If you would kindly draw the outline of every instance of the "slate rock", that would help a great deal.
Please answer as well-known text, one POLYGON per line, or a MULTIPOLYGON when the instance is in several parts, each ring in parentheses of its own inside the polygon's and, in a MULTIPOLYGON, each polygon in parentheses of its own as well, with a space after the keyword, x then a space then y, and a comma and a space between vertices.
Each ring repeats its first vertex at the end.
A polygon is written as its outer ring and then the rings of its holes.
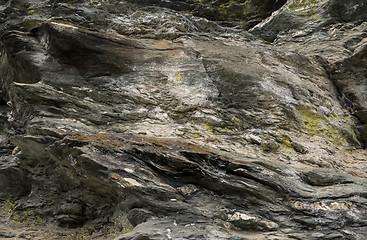
MULTIPOLYGON (((0 119, 1 199, 18 200, 8 219, 19 219, 26 214, 60 226, 65 232, 74 227, 77 234, 86 229, 97 238, 136 239, 281 239, 362 238, 366 232, 366 149, 364 112, 366 108, 365 60, 366 44, 365 5, 363 1, 256 1, 87 1, 80 0, 72 2, 46 1, 2 1, 0 19, 1 32, 0 81, 0 119)), ((15 227, 1 222, 6 230, 15 227)), ((63 235, 56 233, 55 239, 63 235)))

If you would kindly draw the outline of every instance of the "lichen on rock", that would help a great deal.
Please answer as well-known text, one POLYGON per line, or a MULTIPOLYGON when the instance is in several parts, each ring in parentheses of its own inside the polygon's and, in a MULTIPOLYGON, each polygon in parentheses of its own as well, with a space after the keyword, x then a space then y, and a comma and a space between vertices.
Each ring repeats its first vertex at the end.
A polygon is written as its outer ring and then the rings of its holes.
POLYGON ((365 5, 362 0, 344 1, 339 0, 239 1, 180 0, 102 1, 19 1, 2 1, 0 8, 0 233, 0 238, 71 239, 279 239, 364 239, 366 232, 367 141, 366 66, 366 42, 365 5))

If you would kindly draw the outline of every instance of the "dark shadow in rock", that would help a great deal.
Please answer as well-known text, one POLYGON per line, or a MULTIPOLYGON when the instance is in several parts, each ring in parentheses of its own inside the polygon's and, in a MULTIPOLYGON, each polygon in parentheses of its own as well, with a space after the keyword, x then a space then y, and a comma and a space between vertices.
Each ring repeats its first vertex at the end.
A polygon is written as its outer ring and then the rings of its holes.
POLYGON ((326 5, 327 13, 331 16, 338 19, 339 21, 344 22, 358 22, 360 23, 364 21, 367 17, 367 6, 364 0, 351 0, 347 1, 341 0, 332 0, 334 1, 329 1, 326 5))
POLYGON ((32 41, 33 40, 27 39, 27 34, 22 32, 15 31, 11 31, 1 36, 1 40, 3 44, 3 49, 6 49, 6 53, 9 63, 0 62, 1 65, 4 64, 7 66, 16 66, 16 68, 8 68, 10 75, 14 82, 31 84, 36 83, 40 81, 41 75, 38 68, 35 64, 34 58, 37 53, 37 49, 34 49, 32 41))
POLYGON ((32 188, 32 181, 27 176, 27 172, 23 169, 19 168, 13 157, 0 157, 0 200, 16 200, 23 196, 27 195, 31 192, 32 188))
POLYGON ((50 53, 61 63, 75 67, 83 75, 87 77, 109 76, 115 73, 121 73, 132 72, 131 63, 138 50, 139 45, 122 37, 114 39, 108 38, 102 33, 86 29, 78 28, 70 23, 57 22, 68 29, 67 31, 50 22, 46 22, 41 27, 33 29, 32 33, 44 47, 50 53), (74 27, 77 31, 73 31, 74 27))
POLYGON ((275 11, 282 7, 286 2, 286 0, 248 0, 232 1, 228 0, 214 1, 204 0, 200 1, 186 0, 177 0, 167 1, 161 0, 157 1, 149 0, 143 0, 137 1, 133 0, 134 4, 144 6, 151 5, 163 7, 182 12, 189 12, 195 16, 202 17, 212 21, 218 21, 221 25, 233 27, 237 24, 241 24, 244 29, 248 29, 270 16, 275 11))
POLYGON ((128 219, 130 223, 134 226, 146 221, 151 217, 155 215, 151 212, 145 209, 141 208, 135 208, 131 210, 130 211, 128 214, 128 219))

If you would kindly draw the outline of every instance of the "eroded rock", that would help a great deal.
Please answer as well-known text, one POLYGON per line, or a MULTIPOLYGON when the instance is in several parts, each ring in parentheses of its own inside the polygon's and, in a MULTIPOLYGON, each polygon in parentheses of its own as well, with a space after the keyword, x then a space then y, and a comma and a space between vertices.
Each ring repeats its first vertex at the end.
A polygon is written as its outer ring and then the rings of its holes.
MULTIPOLYGON (((1 6, 4 33, 1 38, 0 84, 1 100, 0 106, 1 186, 0 197, 10 207, 3 215, 24 225, 44 226, 45 222, 64 227, 75 227, 80 235, 85 228, 89 238, 104 239, 233 239, 280 238, 325 239, 329 238, 362 239, 366 231, 366 183, 367 155, 365 149, 365 80, 364 3, 356 0, 349 3, 338 1, 292 1, 240 1, 235 3, 231 1, 133 1, 75 1, 71 3, 50 1, 8 1, 1 6), (272 13, 270 17, 250 30, 270 43, 239 29, 251 27, 272 13), (175 10, 190 10, 195 16, 175 10)), ((21 237, 21 233, 8 236, 21 237)), ((60 235, 50 237, 56 240, 60 235)))

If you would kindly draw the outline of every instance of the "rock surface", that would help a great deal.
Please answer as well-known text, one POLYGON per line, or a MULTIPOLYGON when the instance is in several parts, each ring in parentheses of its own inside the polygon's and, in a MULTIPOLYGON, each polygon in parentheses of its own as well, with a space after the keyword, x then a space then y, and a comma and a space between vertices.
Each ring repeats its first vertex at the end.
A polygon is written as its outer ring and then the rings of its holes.
POLYGON ((367 153, 365 148, 367 143, 366 4, 363 0, 343 1, 339 0, 239 1, 112 1, 18 1, 0 1, 1 50, 0 69, 0 198, 2 202, 0 213, 0 237, 10 239, 192 239, 365 239, 367 230, 367 153))

